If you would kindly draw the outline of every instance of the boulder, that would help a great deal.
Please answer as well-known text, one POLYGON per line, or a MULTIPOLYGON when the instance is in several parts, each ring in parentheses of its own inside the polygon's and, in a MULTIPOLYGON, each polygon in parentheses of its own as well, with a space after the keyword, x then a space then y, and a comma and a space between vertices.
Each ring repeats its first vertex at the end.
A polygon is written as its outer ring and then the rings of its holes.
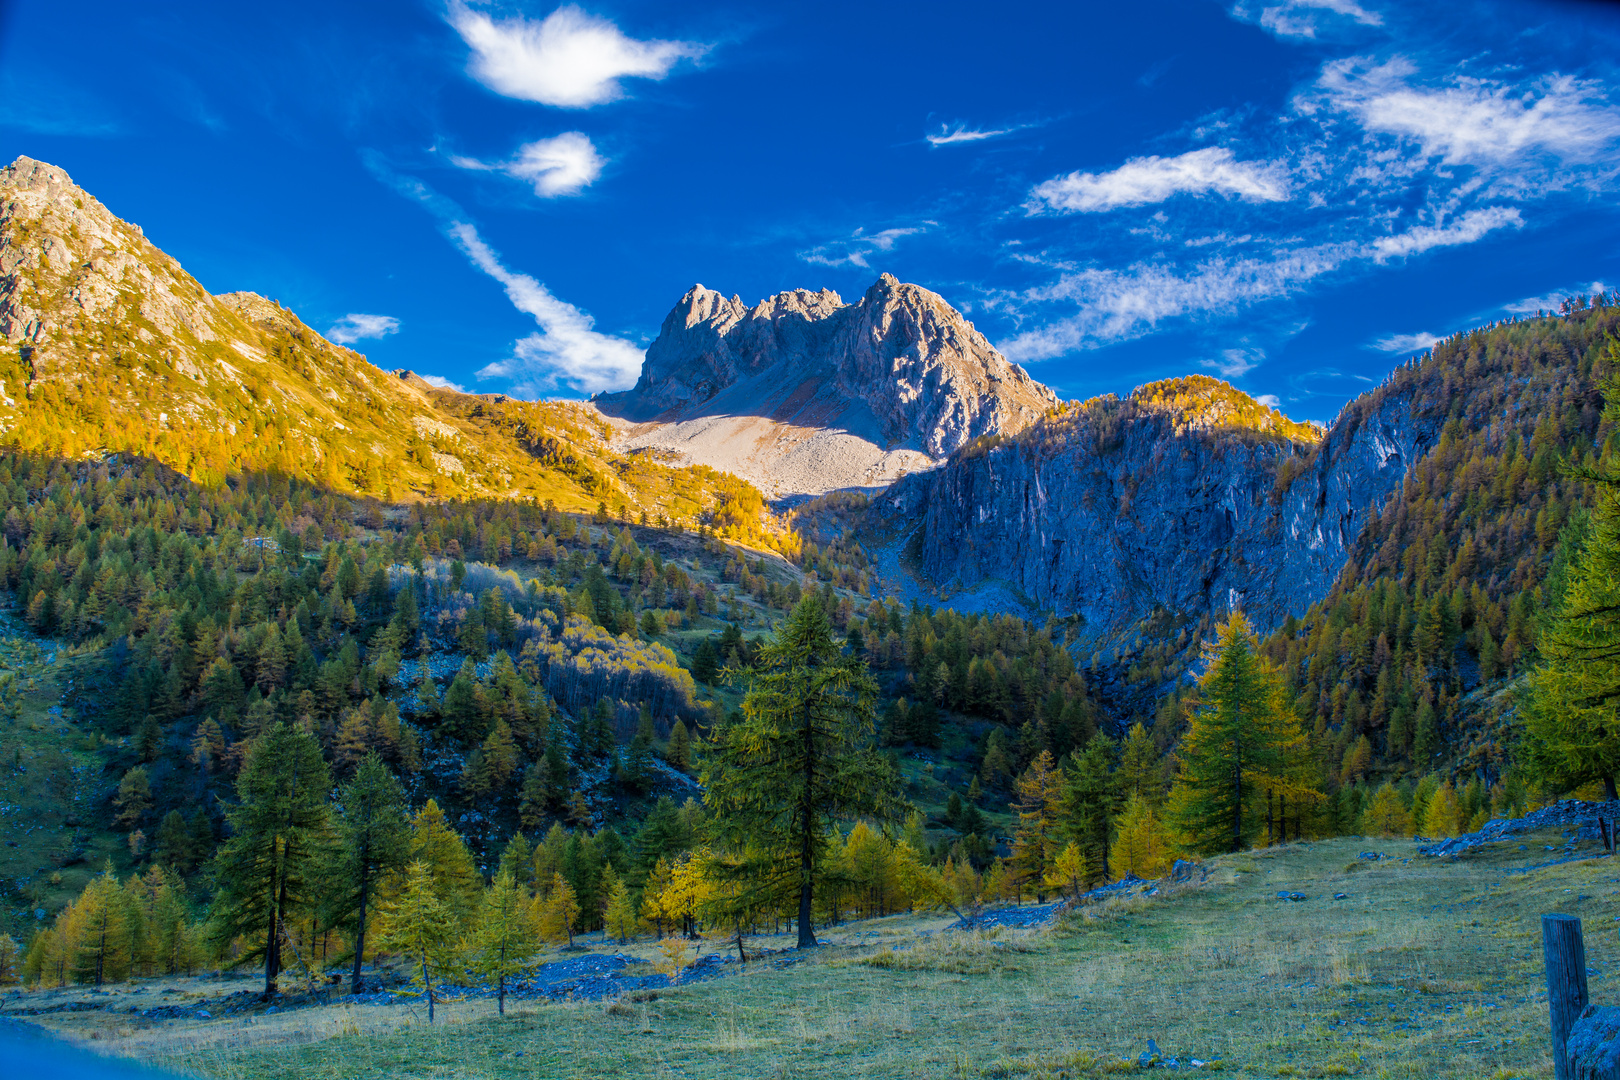
POLYGON ((1567 1043, 1567 1051, 1573 1080, 1620 1080, 1620 1007, 1601 1007, 1588 1004, 1571 1028, 1567 1043))
POLYGON ((1173 864, 1171 871, 1171 879, 1175 882, 1185 882, 1197 879, 1201 880, 1205 873, 1204 867, 1198 863, 1186 860, 1176 859, 1173 864))

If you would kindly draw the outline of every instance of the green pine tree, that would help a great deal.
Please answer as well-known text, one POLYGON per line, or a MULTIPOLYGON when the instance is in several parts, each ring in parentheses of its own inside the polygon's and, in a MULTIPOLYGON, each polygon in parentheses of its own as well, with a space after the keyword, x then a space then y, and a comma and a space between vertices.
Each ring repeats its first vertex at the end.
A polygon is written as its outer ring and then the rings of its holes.
POLYGON ((876 748, 875 684, 864 660, 843 653, 818 597, 806 596, 779 627, 775 639, 761 649, 756 666, 746 672, 749 685, 738 720, 717 727, 704 771, 705 801, 720 831, 742 847, 750 844, 796 867, 799 948, 814 946, 813 915, 818 868, 835 822, 858 816, 888 817, 896 813, 899 783, 893 765, 876 748))
POLYGON ((314 878, 319 874, 331 848, 331 827, 326 799, 331 780, 316 739, 304 731, 278 723, 254 742, 236 782, 240 803, 226 814, 233 834, 216 855, 215 875, 220 887, 214 902, 213 936, 221 949, 240 936, 252 943, 245 957, 264 956, 265 996, 274 995, 282 963, 283 930, 311 907, 314 878))
POLYGON ((377 884, 384 876, 402 869, 409 855, 411 835, 404 793, 381 759, 373 751, 363 759, 353 779, 340 790, 338 831, 343 843, 340 875, 343 883, 340 906, 345 915, 343 924, 352 930, 354 951, 350 993, 363 993, 362 963, 365 951, 370 907, 375 897, 377 884))

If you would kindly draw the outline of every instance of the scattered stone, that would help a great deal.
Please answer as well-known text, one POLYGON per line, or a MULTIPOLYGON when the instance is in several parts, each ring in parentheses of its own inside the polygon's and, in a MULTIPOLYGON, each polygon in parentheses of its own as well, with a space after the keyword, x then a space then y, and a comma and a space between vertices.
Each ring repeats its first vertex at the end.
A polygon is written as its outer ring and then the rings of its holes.
POLYGON ((1334 894, 1333 899, 1337 901, 1338 900, 1344 900, 1349 898, 1347 894, 1341 892, 1334 894))
POLYGON ((1385 853, 1374 851, 1362 852, 1358 854, 1358 859, 1364 860, 1375 861, 1388 858, 1385 853))
POLYGON ((1294 902, 1306 901, 1307 897, 1305 893, 1300 892, 1280 891, 1276 894, 1278 899, 1294 902))
POLYGON ((1183 882, 1193 880, 1195 876, 1201 879, 1207 876, 1207 869, 1201 864, 1186 860, 1176 859, 1172 865, 1171 878, 1173 882, 1183 882))

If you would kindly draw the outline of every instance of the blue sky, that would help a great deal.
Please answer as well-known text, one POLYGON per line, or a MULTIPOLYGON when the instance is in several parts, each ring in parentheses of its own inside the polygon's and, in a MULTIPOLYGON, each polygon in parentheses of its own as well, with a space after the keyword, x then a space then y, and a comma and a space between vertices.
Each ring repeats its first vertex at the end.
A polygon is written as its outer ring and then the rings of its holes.
POLYGON ((853 300, 884 270, 941 292, 1010 356, 1067 397, 1092 396, 1191 371, 1217 374, 1299 418, 1324 419, 1432 338, 1620 279, 1620 13, 1607 4, 1391 3, 1374 0, 1138 0, 1134 4, 583 4, 412 3, 147 4, 0 0, 0 156, 29 155, 58 165, 217 292, 250 289, 277 299, 386 367, 404 366, 472 389, 561 397, 628 385, 668 309, 694 281, 753 301, 781 289, 830 287, 853 300))

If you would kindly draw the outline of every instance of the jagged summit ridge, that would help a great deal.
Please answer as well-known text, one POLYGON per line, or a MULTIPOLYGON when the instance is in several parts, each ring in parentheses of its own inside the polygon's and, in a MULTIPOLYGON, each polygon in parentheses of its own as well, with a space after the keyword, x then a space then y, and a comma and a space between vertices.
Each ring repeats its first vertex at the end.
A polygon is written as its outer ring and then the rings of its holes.
POLYGON ((1056 395, 1002 355, 939 294, 883 273, 858 301, 848 304, 833 290, 792 290, 749 304, 696 284, 675 305, 649 349, 640 379, 632 390, 595 399, 603 413, 629 423, 630 442, 685 454, 693 459, 741 473, 777 492, 810 492, 887 482, 909 471, 930 467, 980 435, 1009 435, 1023 430, 1057 403, 1056 395))

